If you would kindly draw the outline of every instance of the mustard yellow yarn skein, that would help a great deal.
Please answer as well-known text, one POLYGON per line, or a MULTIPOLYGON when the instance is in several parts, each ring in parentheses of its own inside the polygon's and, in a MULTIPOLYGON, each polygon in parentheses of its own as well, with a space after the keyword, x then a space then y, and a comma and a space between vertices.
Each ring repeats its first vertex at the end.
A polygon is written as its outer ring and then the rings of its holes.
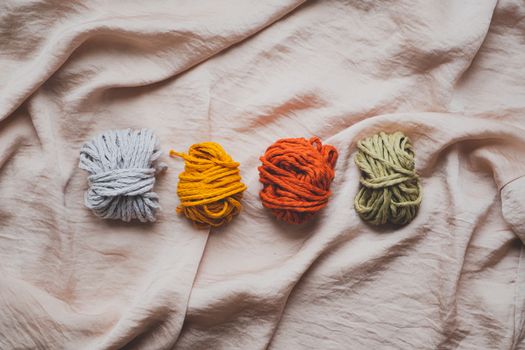
POLYGON ((242 207, 240 202, 243 194, 247 187, 241 182, 240 172, 238 168, 240 164, 232 159, 219 144, 212 142, 206 142, 192 145, 189 149, 187 154, 170 150, 170 157, 178 156, 185 160, 185 170, 179 176, 177 191, 181 204, 177 207, 177 213, 182 213, 199 227, 217 227, 229 222, 241 211, 242 207))

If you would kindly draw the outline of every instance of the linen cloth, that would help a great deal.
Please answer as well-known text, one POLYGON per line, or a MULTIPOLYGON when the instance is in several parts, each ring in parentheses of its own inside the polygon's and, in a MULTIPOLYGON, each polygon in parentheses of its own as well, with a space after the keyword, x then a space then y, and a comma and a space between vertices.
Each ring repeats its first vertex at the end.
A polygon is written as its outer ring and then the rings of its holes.
POLYGON ((518 0, 449 0, 317 1, 277 0, 171 1, 3 0, 0 4, 0 322, 0 349, 525 349, 525 257, 525 2, 518 0), (162 208, 154 225, 100 220, 82 205, 87 175, 77 167, 81 144, 104 130, 151 127, 160 138, 169 170, 156 180, 162 208), (340 150, 330 205, 307 224, 292 227, 275 221, 259 202, 258 158, 277 138, 315 136, 340 150), (357 140, 377 132, 402 130, 413 142, 424 195, 419 214, 412 223, 399 229, 371 227, 361 221, 352 207, 359 184, 359 172, 353 162, 357 140), (246 185, 243 213, 223 229, 200 230, 175 213, 177 177, 184 163, 167 157, 169 147, 184 152, 193 142, 218 141, 240 164, 246 185))

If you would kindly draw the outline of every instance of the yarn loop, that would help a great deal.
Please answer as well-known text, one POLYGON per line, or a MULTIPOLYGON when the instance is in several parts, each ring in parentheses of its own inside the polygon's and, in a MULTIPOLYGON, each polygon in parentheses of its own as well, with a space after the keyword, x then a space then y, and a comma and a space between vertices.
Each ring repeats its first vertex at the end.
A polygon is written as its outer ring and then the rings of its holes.
POLYGON ((263 164, 259 167, 260 181, 263 185, 260 195, 263 205, 271 210, 277 218, 287 223, 300 224, 307 220, 317 212, 326 206, 331 193, 329 189, 335 174, 334 169, 338 155, 337 151, 332 145, 323 145, 319 138, 313 137, 309 140, 302 138, 294 138, 280 139, 270 146, 260 159, 263 164))
POLYGON ((374 225, 380 225, 388 223, 403 225, 409 223, 416 215, 422 199, 421 188, 415 168, 414 152, 409 138, 399 131, 389 135, 382 132, 359 141, 357 145, 358 151, 355 157, 355 162, 363 174, 360 180, 362 186, 355 197, 354 204, 356 210, 362 219, 374 225))
POLYGON ((199 227, 217 227, 229 222, 242 210, 241 199, 246 187, 241 181, 240 172, 238 168, 240 164, 234 161, 219 144, 212 142, 206 142, 192 145, 187 154, 170 150, 170 156, 183 158, 185 162, 185 171, 179 175, 177 191, 181 204, 177 207, 177 213, 182 213, 199 227))
POLYGON ((159 208, 158 195, 152 191, 155 183, 155 173, 166 168, 165 164, 155 164, 161 154, 157 139, 151 130, 146 129, 136 130, 127 129, 102 133, 84 145, 81 150, 79 167, 91 174, 88 178, 89 189, 85 194, 85 205, 99 217, 113 219, 120 219, 126 222, 137 218, 140 222, 155 221, 155 213, 159 208))

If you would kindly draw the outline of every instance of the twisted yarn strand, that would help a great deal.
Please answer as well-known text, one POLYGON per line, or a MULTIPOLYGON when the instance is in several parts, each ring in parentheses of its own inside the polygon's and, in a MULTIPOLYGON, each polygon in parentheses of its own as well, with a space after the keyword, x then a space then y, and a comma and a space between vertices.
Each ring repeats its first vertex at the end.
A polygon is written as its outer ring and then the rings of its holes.
POLYGON ((258 168, 260 175, 260 181, 263 185, 260 197, 264 206, 270 209, 278 219, 291 224, 300 224, 307 220, 318 211, 326 206, 331 193, 329 189, 335 174, 334 169, 338 155, 337 151, 332 145, 323 145, 319 138, 313 137, 309 140, 302 138, 291 138, 278 140, 267 149, 264 155, 260 158, 262 165, 258 168))
POLYGON ((177 212, 182 213, 199 227, 206 227, 210 226, 217 227, 229 222, 241 211, 242 207, 240 202, 246 187, 241 181, 240 172, 238 168, 240 164, 232 159, 219 144, 212 142, 206 142, 192 145, 187 154, 170 150, 170 156, 183 158, 185 162, 185 171, 179 175, 177 191, 181 204, 177 207, 177 212))
POLYGON ((85 205, 98 216, 107 219, 120 219, 126 222, 136 218, 142 222, 155 221, 155 213, 160 207, 158 201, 158 195, 152 191, 155 183, 155 173, 166 168, 163 163, 156 167, 156 163, 161 154, 157 139, 151 130, 146 129, 136 130, 127 129, 104 132, 82 146, 79 167, 90 174, 88 178, 89 189, 85 194, 85 205))
POLYGON ((360 182, 362 186, 356 196, 354 202, 355 209, 362 219, 374 225, 380 225, 388 222, 403 225, 408 223, 416 216, 418 208, 422 200, 421 188, 418 175, 415 170, 414 154, 410 140, 401 131, 390 134, 380 133, 359 141, 357 145, 358 151, 355 157, 355 162, 362 172, 360 182))

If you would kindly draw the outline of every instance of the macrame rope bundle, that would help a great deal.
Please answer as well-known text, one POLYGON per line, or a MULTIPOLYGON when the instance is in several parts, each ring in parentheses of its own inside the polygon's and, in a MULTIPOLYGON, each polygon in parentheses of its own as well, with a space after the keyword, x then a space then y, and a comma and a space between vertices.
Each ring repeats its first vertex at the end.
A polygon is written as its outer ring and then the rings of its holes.
POLYGON ((327 205, 331 193, 329 189, 335 174, 334 169, 338 156, 337 150, 332 145, 323 145, 319 138, 313 137, 309 140, 302 138, 291 138, 279 140, 270 146, 260 159, 263 164, 259 167, 260 181, 263 185, 260 195, 263 205, 271 210, 278 219, 291 224, 301 224, 327 205))
POLYGON ((242 207, 240 203, 243 193, 247 187, 242 183, 239 168, 239 164, 232 159, 219 144, 212 142, 205 142, 192 145, 187 154, 176 152, 170 149, 170 156, 177 156, 183 158, 185 162, 185 171, 179 175, 177 191, 181 204, 177 207, 177 212, 182 213, 199 227, 217 227, 229 222, 241 211, 242 207))
POLYGON ((357 212, 362 219, 374 225, 380 225, 388 223, 403 225, 409 223, 416 215, 422 199, 421 188, 415 168, 414 154, 409 138, 399 131, 389 135, 381 131, 380 133, 359 141, 357 145, 358 151, 355 158, 355 162, 362 172, 360 182, 362 186, 356 196, 354 204, 357 212))
POLYGON ((161 154, 157 139, 151 130, 145 129, 137 130, 125 129, 127 130, 108 131, 97 136, 83 146, 80 152, 80 160, 79 167, 89 173, 88 182, 89 188, 85 194, 85 205, 98 216, 107 219, 120 219, 126 222, 136 218, 142 222, 155 221, 155 212, 159 208, 158 195, 152 191, 155 183, 155 173, 166 168, 165 164, 155 165, 161 154))

